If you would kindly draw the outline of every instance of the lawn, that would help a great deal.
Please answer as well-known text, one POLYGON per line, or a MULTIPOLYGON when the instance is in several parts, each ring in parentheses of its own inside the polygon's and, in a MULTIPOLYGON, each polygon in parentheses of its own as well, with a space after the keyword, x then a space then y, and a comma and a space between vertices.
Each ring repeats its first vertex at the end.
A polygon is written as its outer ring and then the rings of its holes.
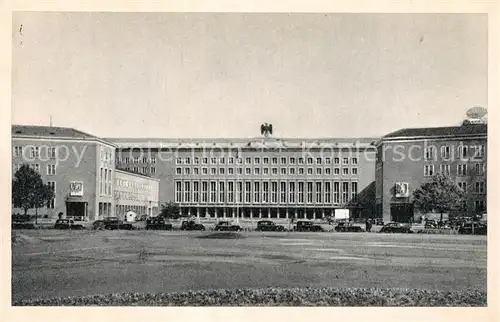
POLYGON ((414 289, 429 292, 461 292, 465 291, 486 292, 487 245, 485 236, 353 233, 271 233, 243 232, 236 238, 200 238, 212 232, 114 231, 79 231, 27 230, 15 232, 15 241, 12 247, 12 297, 14 301, 67 297, 76 297, 122 293, 153 294, 222 290, 233 292, 243 289, 292 289, 297 288, 330 289, 414 289))

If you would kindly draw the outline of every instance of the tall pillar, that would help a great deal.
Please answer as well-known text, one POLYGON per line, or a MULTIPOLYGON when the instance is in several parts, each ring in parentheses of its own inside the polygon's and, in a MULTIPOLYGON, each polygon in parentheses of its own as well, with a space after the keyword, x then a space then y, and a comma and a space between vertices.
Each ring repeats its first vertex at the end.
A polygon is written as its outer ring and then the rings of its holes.
POLYGON ((250 219, 253 219, 253 208, 250 208, 250 219))
POLYGON ((325 216, 325 211, 326 210, 322 209, 322 218, 326 217, 325 216))
POLYGON ((84 212, 85 220, 87 221, 89 220, 88 215, 88 205, 86 201, 84 204, 84 212))
POLYGON ((262 218, 262 210, 263 209, 259 208, 259 218, 262 218))
POLYGON ((232 217, 234 220, 235 216, 235 211, 233 207, 232 209, 232 217))
POLYGON ((197 217, 199 220, 200 216, 200 209, 198 206, 197 211, 197 217))
POLYGON ((313 209, 313 220, 317 219, 316 218, 316 209, 313 209))
POLYGON ((215 219, 216 218, 218 218, 218 213, 217 208, 214 208, 215 219))
POLYGON ((288 208, 286 208, 286 219, 289 219, 289 215, 288 208))
POLYGON ((298 219, 298 213, 297 208, 295 208, 294 215, 295 219, 298 219))
POLYGON ((223 211, 223 218, 226 218, 226 209, 224 206, 223 211))
POLYGON ((209 216, 208 215, 208 207, 206 207, 205 210, 205 217, 209 216))
POLYGON ((188 211, 188 217, 192 216, 191 215, 191 209, 189 206, 188 211))

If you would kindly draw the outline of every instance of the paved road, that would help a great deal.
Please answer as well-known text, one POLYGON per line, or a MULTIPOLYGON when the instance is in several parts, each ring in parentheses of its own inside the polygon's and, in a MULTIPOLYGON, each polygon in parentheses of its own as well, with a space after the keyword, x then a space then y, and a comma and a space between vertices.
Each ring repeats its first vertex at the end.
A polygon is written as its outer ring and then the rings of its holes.
POLYGON ((104 293, 129 292, 168 292, 220 288, 259 287, 273 286, 282 287, 303 287, 307 286, 420 288, 449 290, 471 288, 486 290, 487 245, 485 236, 354 233, 242 233, 242 239, 204 239, 196 237, 211 234, 207 232, 104 231, 100 232, 40 230, 16 232, 16 241, 12 248, 12 296, 14 300, 63 296, 77 296, 104 293))

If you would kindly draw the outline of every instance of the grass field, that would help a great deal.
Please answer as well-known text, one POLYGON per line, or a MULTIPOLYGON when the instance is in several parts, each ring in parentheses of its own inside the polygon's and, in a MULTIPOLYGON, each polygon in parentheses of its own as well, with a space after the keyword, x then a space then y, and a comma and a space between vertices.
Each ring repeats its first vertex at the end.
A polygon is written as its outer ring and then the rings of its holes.
POLYGON ((26 230, 13 232, 14 240, 12 246, 12 301, 46 298, 129 292, 148 293, 180 292, 222 289, 281 287, 388 288, 412 288, 443 291, 470 290, 486 291, 487 244, 485 236, 355 233, 271 233, 243 232, 237 239, 209 238, 199 238, 212 232, 116 231, 81 231, 26 230))

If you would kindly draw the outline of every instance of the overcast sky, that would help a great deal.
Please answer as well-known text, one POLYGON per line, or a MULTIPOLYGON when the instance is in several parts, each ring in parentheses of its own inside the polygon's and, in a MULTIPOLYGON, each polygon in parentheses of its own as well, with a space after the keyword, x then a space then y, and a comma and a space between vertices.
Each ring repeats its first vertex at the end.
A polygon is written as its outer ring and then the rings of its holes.
POLYGON ((458 125, 465 116, 465 111, 474 106, 487 107, 487 19, 485 15, 458 14, 205 14, 161 13, 23 13, 13 15, 12 124, 48 124, 52 114, 53 125, 72 127, 103 137, 248 137, 260 135, 260 123, 272 122, 277 137, 366 137, 379 136, 401 128, 458 125))

